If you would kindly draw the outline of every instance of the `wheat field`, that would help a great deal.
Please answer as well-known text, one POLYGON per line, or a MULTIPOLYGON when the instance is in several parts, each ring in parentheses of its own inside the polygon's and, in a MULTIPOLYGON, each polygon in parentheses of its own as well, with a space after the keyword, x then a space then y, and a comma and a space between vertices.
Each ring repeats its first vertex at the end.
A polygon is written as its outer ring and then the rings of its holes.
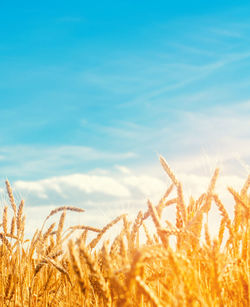
POLYGON ((16 204, 10 183, 6 179, 6 191, 10 204, 4 207, 2 212, 0 258, 0 300, 1 306, 110 306, 143 306, 147 307, 152 306, 250 306, 249 280, 250 262, 249 244, 250 240, 250 198, 249 194, 250 180, 249 175, 240 192, 229 186, 228 191, 234 200, 234 216, 230 219, 226 206, 215 192, 216 181, 219 175, 219 169, 215 170, 207 189, 197 200, 191 197, 186 204, 183 194, 182 186, 163 157, 160 157, 160 163, 172 182, 158 204, 152 204, 149 200, 144 211, 139 211, 135 221, 130 221, 126 215, 121 215, 102 228, 85 225, 73 225, 67 228, 64 225, 67 212, 72 211, 78 214, 85 210, 75 207, 63 206, 51 211, 46 218, 41 228, 34 233, 32 239, 25 240, 25 218, 24 201, 16 204), (221 216, 218 234, 212 238, 209 232, 208 217, 212 206, 216 206, 221 216), (176 217, 175 225, 163 219, 164 209, 170 206, 175 207, 176 217), (106 235, 118 223, 121 229, 112 241, 106 240, 106 235), (50 223, 50 217, 58 215, 58 222, 50 223), (148 227, 148 221, 153 222, 154 229, 148 227))

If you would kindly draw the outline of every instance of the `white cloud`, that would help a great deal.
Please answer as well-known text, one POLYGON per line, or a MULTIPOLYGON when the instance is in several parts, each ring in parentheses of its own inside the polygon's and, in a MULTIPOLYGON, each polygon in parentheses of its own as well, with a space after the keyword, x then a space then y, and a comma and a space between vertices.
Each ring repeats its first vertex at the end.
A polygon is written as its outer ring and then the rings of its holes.
POLYGON ((0 156, 3 156, 5 163, 0 165, 0 171, 2 175, 11 176, 17 176, 17 168, 19 173, 22 177, 32 177, 35 175, 39 178, 49 176, 53 176, 56 174, 63 174, 65 169, 76 169, 80 171, 90 167, 90 165, 94 168, 94 164, 100 163, 100 161, 107 163, 119 162, 136 158, 136 153, 129 151, 121 152, 98 150, 90 147, 82 146, 69 146, 63 145, 59 146, 17 145, 18 146, 0 146, 0 156))
POLYGON ((122 173, 125 174, 129 174, 132 172, 128 169, 130 168, 124 167, 126 166, 117 165, 114 167, 122 173))
POLYGON ((120 197, 126 197, 130 196, 129 190, 114 179, 110 177, 106 176, 97 175, 79 174, 71 174, 73 175, 54 177, 34 182, 26 181, 16 181, 14 185, 16 190, 27 190, 30 192, 38 193, 38 196, 47 197, 48 199, 49 192, 52 191, 66 198, 72 194, 72 191, 77 191, 79 195, 79 191, 83 192, 87 194, 100 193, 111 196, 120 197))
POLYGON ((123 183, 127 186, 133 188, 135 188, 145 196, 149 197, 150 199, 150 196, 155 198, 156 196, 160 197, 160 192, 161 194, 164 190, 165 184, 159 179, 152 176, 147 175, 149 176, 144 175, 138 176, 132 175, 134 176, 125 176, 122 180, 123 183))
POLYGON ((14 183, 15 190, 16 188, 19 192, 20 191, 24 190, 29 192, 36 193, 38 197, 44 198, 48 198, 45 187, 41 184, 38 182, 32 182, 18 181, 14 183))

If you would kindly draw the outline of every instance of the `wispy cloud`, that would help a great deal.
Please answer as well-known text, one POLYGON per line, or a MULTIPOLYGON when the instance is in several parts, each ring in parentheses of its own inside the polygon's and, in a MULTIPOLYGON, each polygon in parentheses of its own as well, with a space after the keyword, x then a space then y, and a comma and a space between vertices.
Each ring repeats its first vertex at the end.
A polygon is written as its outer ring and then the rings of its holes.
POLYGON ((113 152, 98 150, 93 148, 82 146, 59 146, 48 146, 15 145, 11 146, 2 146, 0 149, 1 160, 0 161, 0 166, 1 174, 7 176, 13 176, 35 178, 39 178, 53 174, 63 173, 69 171, 86 169, 97 167, 99 163, 103 164, 108 163, 114 164, 118 162, 133 159, 137 156, 134 152, 113 152))
POLYGON ((228 28, 210 28, 210 31, 216 35, 220 36, 224 38, 231 38, 244 39, 248 39, 242 34, 243 33, 234 29, 228 28))

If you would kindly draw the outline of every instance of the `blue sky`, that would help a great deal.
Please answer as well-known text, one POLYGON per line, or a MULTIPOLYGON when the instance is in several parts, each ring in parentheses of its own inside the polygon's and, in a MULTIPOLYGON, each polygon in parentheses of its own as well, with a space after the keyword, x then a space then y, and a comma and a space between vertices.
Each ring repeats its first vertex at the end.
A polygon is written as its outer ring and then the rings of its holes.
POLYGON ((250 24, 249 20, 250 6, 248 1, 54 1, 13 1, 0 3, 0 170, 2 182, 7 176, 16 187, 16 193, 27 200, 28 204, 52 205, 71 200, 82 206, 79 198, 90 201, 89 205, 113 201, 125 207, 134 201, 139 204, 148 196, 153 197, 163 189, 164 175, 159 166, 158 154, 163 154, 181 177, 188 182, 191 190, 202 182, 206 185, 213 168, 218 165, 222 167, 228 182, 232 181, 239 185, 249 172, 250 154, 250 24), (77 189, 73 197, 71 188, 77 189), (106 186, 106 199, 103 195, 106 186), (195 177, 186 177, 192 173, 195 177))

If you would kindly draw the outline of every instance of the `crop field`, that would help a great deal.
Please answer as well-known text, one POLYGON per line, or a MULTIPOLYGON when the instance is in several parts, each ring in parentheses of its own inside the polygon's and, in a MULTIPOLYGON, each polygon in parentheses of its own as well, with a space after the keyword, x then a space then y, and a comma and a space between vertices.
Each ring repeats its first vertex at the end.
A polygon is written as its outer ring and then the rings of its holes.
POLYGON ((227 211, 227 204, 223 204, 220 196, 215 193, 216 182, 219 175, 219 169, 215 170, 207 189, 198 199, 190 198, 188 202, 184 200, 182 186, 163 157, 159 157, 162 166, 172 182, 158 203, 154 204, 148 201, 144 211, 139 211, 135 220, 130 221, 126 215, 120 215, 104 227, 100 228, 89 225, 73 225, 66 228, 64 223, 67 212, 74 211, 76 215, 85 210, 69 206, 58 207, 49 212, 40 230, 35 230, 32 238, 28 241, 25 236, 25 214, 24 201, 16 203, 10 183, 6 180, 6 193, 10 203, 2 209, 0 240, 0 306, 94 306, 98 307, 115 306, 134 307, 167 306, 250 306, 249 284, 250 258, 249 246, 250 242, 250 198, 249 193, 250 175, 239 192, 232 187, 227 188, 234 202, 234 217, 230 218, 227 211), (213 238, 209 232, 208 217, 212 206, 216 207, 221 216, 218 234, 213 238), (176 214, 175 224, 163 219, 164 210, 170 206, 174 207, 176 214), (120 229, 112 240, 107 240, 106 236, 116 224, 120 224, 120 229), (50 218, 58 215, 58 221, 52 223, 50 218), (149 222, 153 223, 153 228, 148 227, 149 222))

